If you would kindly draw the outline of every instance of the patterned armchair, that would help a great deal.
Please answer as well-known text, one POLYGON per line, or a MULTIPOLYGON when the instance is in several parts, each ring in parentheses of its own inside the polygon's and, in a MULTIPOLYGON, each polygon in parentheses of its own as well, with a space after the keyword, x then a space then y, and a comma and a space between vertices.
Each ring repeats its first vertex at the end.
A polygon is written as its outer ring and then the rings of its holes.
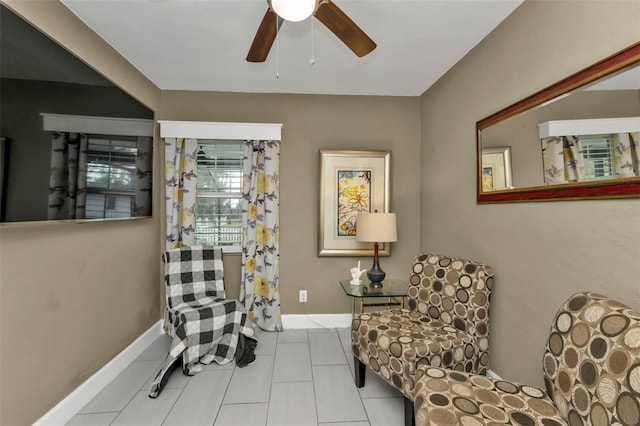
POLYGON ((247 317, 246 311, 239 301, 225 298, 222 253, 221 247, 193 246, 170 250, 164 253, 162 257, 165 265, 166 305, 165 325, 171 338, 171 344, 168 356, 156 375, 150 389, 149 396, 154 398, 159 395, 170 373, 181 358, 185 375, 192 375, 202 370, 204 364, 209 364, 214 361, 219 364, 227 364, 235 358, 239 367, 247 365, 255 359, 254 349, 257 343, 254 337, 254 331, 247 317))
POLYGON ((536 387, 428 366, 422 366, 418 369, 415 400, 416 425, 482 425, 495 424, 552 426, 559 425, 640 425, 640 313, 618 302, 595 293, 577 293, 568 299, 559 309, 552 324, 543 359, 545 391, 536 387))
POLYGON ((490 295, 493 279, 492 267, 472 261, 438 255, 420 254, 413 261, 408 294, 408 308, 358 314, 354 315, 352 322, 351 344, 355 365, 355 380, 358 387, 364 386, 366 366, 401 391, 405 397, 405 424, 413 424, 413 408, 415 379, 418 366, 423 364, 482 374, 486 372, 489 356, 488 329, 490 295))

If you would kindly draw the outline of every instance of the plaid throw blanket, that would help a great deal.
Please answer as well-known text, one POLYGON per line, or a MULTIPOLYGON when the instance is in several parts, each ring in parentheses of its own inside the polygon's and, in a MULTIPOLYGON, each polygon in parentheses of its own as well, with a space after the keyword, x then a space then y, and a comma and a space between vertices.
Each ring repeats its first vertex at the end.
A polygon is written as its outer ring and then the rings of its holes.
MULTIPOLYGON (((225 299, 223 281, 222 254, 220 247, 187 247, 166 252, 163 256, 165 264, 165 281, 167 285, 167 315, 166 319, 172 341, 168 356, 154 379, 149 393, 149 397, 157 397, 178 360, 182 357, 184 374, 192 375, 202 370, 204 364, 209 364, 214 361, 222 365, 231 362, 236 354, 240 337, 254 339, 254 331, 244 308, 237 300, 225 299)), ((255 344, 241 346, 254 348, 255 344)))
POLYGON ((174 331, 169 356, 178 358, 182 353, 183 363, 183 368, 187 374, 192 375, 202 370, 202 364, 210 364, 213 360, 222 365, 233 361, 240 333, 252 338, 254 332, 252 328, 247 325, 247 316, 242 305, 236 300, 218 299, 205 305, 195 303, 181 305, 176 309, 177 313, 173 315, 172 327, 174 331))

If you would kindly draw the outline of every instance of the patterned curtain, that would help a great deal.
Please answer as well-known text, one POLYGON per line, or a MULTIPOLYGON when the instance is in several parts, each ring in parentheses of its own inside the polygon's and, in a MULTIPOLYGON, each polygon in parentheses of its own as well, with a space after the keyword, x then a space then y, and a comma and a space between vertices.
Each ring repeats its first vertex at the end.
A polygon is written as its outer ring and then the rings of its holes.
POLYGON ((584 179, 584 162, 579 147, 579 142, 577 136, 563 136, 559 137, 549 137, 541 139, 542 144, 544 175, 544 180, 546 184, 558 184, 578 181, 584 179))
POLYGON ((240 299, 247 310, 252 323, 267 331, 282 331, 279 289, 279 141, 247 141, 244 145, 243 168, 243 199, 242 216, 243 235, 242 260, 242 281, 240 299))
POLYGON ((135 216, 151 216, 151 210, 152 172, 152 137, 137 137, 136 171, 135 216))
POLYGON ((639 144, 640 140, 640 132, 636 132, 634 133, 628 133, 614 134, 613 142, 614 156, 614 170, 616 174, 625 177, 640 176, 640 148, 639 144))
POLYGON ((80 219, 85 218, 87 177, 87 156, 88 136, 84 134, 65 132, 53 132, 50 177, 50 184, 48 204, 48 220, 63 219, 80 219))
POLYGON ((165 147, 166 229, 166 250, 194 245, 195 239, 195 221, 196 189, 197 179, 196 174, 197 166, 196 162, 197 144, 197 139, 171 138, 165 138, 165 147))

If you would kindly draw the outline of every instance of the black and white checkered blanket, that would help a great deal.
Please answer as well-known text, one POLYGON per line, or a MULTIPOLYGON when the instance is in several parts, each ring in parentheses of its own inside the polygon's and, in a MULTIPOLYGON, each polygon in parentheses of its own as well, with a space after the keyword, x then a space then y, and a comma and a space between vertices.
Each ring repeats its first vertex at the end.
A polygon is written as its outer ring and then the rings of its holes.
POLYGON ((167 285, 167 306, 166 325, 172 340, 168 356, 155 378, 148 395, 155 398, 161 392, 166 377, 178 360, 182 357, 184 374, 192 375, 202 370, 203 366, 214 361, 220 364, 226 364, 234 360, 240 337, 253 339, 254 331, 247 319, 246 309, 236 300, 225 299, 221 249, 217 247, 188 247, 168 251, 162 256, 165 263, 165 281, 167 285))

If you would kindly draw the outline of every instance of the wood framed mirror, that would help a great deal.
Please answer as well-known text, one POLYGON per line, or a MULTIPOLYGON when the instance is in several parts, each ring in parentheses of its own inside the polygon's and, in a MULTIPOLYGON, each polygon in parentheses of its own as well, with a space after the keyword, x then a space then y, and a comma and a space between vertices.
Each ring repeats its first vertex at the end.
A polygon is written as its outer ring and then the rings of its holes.
POLYGON ((640 198, 640 42, 613 55, 481 120, 476 123, 477 147, 477 203, 486 203, 619 198, 640 198), (500 152, 508 153, 508 161, 501 163, 505 170, 494 170, 496 162, 495 155, 500 152), (510 177, 509 184, 496 185, 496 177, 502 181, 501 173, 510 177))

